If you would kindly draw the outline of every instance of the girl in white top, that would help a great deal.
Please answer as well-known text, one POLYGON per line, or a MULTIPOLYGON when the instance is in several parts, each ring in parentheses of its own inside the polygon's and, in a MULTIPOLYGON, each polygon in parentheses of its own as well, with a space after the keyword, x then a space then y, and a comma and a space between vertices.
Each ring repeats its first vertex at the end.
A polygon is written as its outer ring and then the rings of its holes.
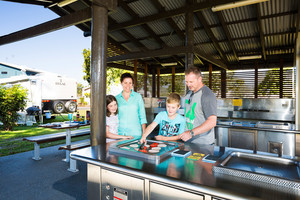
POLYGON ((107 95, 106 98, 106 136, 107 138, 116 139, 133 139, 133 137, 132 136, 128 136, 118 135, 118 128, 119 124, 118 113, 118 107, 116 98, 112 95, 107 95))

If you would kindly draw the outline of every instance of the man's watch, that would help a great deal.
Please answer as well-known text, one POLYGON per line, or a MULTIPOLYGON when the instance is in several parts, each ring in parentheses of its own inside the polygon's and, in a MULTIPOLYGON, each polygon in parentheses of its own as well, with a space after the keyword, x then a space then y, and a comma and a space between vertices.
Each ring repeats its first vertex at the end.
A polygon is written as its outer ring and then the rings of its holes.
POLYGON ((191 129, 190 134, 193 138, 194 137, 194 133, 191 129))

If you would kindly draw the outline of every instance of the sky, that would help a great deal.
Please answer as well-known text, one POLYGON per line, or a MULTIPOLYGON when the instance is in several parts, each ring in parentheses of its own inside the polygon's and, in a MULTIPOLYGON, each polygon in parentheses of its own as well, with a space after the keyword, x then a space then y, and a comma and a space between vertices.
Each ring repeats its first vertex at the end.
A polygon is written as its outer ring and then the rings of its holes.
MULTIPOLYGON (((0 46, 0 62, 42 70, 64 75, 76 79, 80 83, 87 86, 87 82, 83 80, 83 57, 82 53, 83 49, 90 49, 91 43, 91 37, 83 37, 83 31, 74 26, 62 29, 35 37, 0 46)), ((5 35, 46 22, 59 17, 59 16, 50 10, 41 6, 0 1, 0 36, 5 35)))

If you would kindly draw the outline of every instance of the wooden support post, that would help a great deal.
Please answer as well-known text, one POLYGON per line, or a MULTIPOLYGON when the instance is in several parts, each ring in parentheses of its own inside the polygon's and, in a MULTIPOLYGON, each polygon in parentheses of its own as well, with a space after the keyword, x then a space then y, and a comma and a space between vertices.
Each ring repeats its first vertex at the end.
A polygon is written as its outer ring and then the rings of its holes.
POLYGON ((152 70, 152 97, 156 97, 156 75, 154 67, 152 70))
POLYGON ((147 80, 148 72, 148 68, 147 64, 145 64, 144 73, 144 97, 147 97, 147 80))
POLYGON ((105 115, 106 109, 106 74, 107 42, 108 16, 108 11, 106 7, 98 6, 98 4, 92 4, 92 36, 91 59, 91 121, 91 134, 90 138, 91 142, 91 146, 96 146, 100 144, 106 144, 106 119, 105 115))
POLYGON ((160 97, 160 67, 157 67, 157 97, 160 97))
POLYGON ((221 70, 221 98, 226 98, 226 70, 221 70))
POLYGON ((137 67, 138 63, 137 60, 134 60, 134 91, 137 92, 137 67))
POLYGON ((280 71, 279 78, 280 76, 279 81, 280 86, 279 84, 280 87, 279 88, 279 98, 283 98, 283 66, 284 60, 282 59, 280 59, 280 71))
POLYGON ((255 79, 254 86, 254 97, 257 98, 258 98, 258 61, 256 61, 255 64, 255 77, 254 81, 255 79))
POLYGON ((175 66, 173 66, 172 69, 172 92, 175 92, 175 66))
MULTIPOLYGON (((185 46, 194 48, 194 14, 192 9, 192 5, 189 5, 186 11, 185 16, 185 46)), ((185 55, 185 69, 194 65, 194 53, 193 51, 191 52, 187 52, 185 55)))
POLYGON ((212 89, 212 65, 210 62, 209 67, 209 88, 212 89))

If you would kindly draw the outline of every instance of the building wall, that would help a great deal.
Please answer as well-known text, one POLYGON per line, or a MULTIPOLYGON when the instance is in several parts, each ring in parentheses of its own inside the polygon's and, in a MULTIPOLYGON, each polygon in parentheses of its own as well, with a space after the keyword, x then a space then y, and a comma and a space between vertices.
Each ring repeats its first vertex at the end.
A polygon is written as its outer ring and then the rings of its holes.
POLYGON ((8 78, 12 76, 22 75, 24 73, 19 69, 14 68, 4 65, 0 64, 0 78, 8 78))

